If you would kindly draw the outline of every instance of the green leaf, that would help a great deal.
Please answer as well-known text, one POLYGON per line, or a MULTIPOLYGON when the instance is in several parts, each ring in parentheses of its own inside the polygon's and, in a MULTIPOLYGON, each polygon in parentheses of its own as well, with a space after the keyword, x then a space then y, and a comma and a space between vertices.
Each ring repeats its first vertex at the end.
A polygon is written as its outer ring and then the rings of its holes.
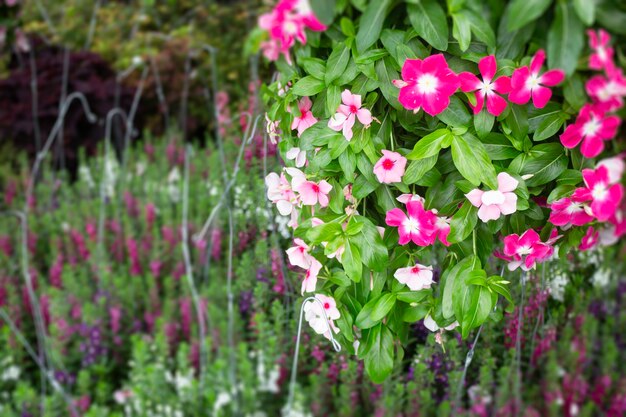
POLYGON ((417 183, 422 177, 434 167, 438 159, 438 155, 434 155, 429 157, 412 161, 409 164, 402 179, 403 183, 408 185, 417 183))
POLYGON ((520 153, 503 134, 491 133, 481 140, 491 160, 496 161, 513 159, 519 155, 520 153))
POLYGON ((382 317, 377 320, 372 320, 372 312, 380 297, 377 297, 372 299, 366 303, 358 314, 355 321, 355 325, 360 329, 368 329, 376 326, 378 322, 382 319, 382 317))
POLYGON ((352 182, 356 168, 356 157, 354 153, 350 149, 346 149, 343 153, 340 154, 338 160, 342 170, 346 178, 351 182, 352 182))
POLYGON ((367 354, 364 359, 366 372, 374 383, 382 383, 391 373, 393 369, 393 357, 394 353, 393 336, 390 330, 385 325, 381 324, 369 331, 367 343, 370 347, 367 354))
POLYGON ((456 284, 457 286, 457 281, 463 281, 475 267, 480 267, 480 264, 476 256, 472 255, 460 261, 450 269, 447 269, 442 276, 442 281, 445 281, 442 300, 442 314, 445 319, 449 319, 454 315, 453 302, 453 295, 456 284))
POLYGON ((582 78, 579 74, 575 73, 565 79, 563 89, 563 93, 566 100, 576 111, 580 110, 584 105, 587 101, 587 97, 582 78))
POLYGON ((420 139, 415 145, 413 151, 409 153, 406 157, 410 160, 423 159, 436 156, 443 147, 444 144, 452 140, 453 140, 453 134, 447 129, 438 129, 420 139))
POLYGON ((488 287, 495 292, 503 296, 509 303, 514 304, 509 290, 505 283, 506 281, 502 280, 500 276, 491 276, 488 281, 488 287))
POLYGON ((409 4, 407 7, 410 21, 413 27, 419 36, 425 40, 436 49, 442 51, 446 51, 448 47, 449 28, 445 13, 437 0, 415 0, 415 4, 409 4))
POLYGON ((568 163, 568 158, 564 153, 564 149, 560 143, 548 143, 535 146, 527 153, 522 154, 512 161, 509 167, 509 170, 521 176, 529 174, 533 175, 530 179, 526 180, 526 186, 531 187, 542 185, 554 180, 567 169, 568 163))
POLYGON ((459 98, 455 96, 450 96, 450 105, 441 113, 437 117, 446 124, 450 126, 457 127, 463 127, 465 128, 470 125, 472 117, 464 103, 459 98))
POLYGON ((399 89, 394 86, 392 81, 399 78, 398 72, 393 69, 392 58, 388 56, 376 62, 375 70, 379 80, 380 90, 387 101, 391 106, 397 109, 401 109, 403 107, 398 100, 399 89))
POLYGON ((585 25, 589 26, 593 24, 595 19, 596 0, 573 0, 574 8, 577 14, 580 19, 585 25))
POLYGON ((624 21, 626 21, 626 12, 618 10, 614 2, 610 1, 603 1, 596 10, 596 14, 597 20, 600 26, 606 28, 607 30, 616 34, 626 35, 626 25, 624 25, 624 21))
POLYGON ((360 253, 357 246, 350 242, 350 240, 346 240, 345 244, 345 248, 344 252, 342 256, 342 262, 345 271, 349 278, 355 282, 360 282, 363 269, 360 253))
POLYGON ((462 338, 467 338, 471 329, 479 326, 486 321, 493 308, 493 301, 491 293, 487 287, 483 286, 475 286, 471 285, 468 292, 464 293, 466 296, 459 300, 460 304, 459 315, 457 318, 461 327, 462 338))
POLYGON ((312 96, 319 93, 326 87, 325 82, 314 77, 309 75, 302 78, 293 86, 292 91, 295 95, 302 96, 312 96))
POLYGON ((509 114, 506 119, 507 124, 511 130, 514 137, 519 140, 523 140, 527 133, 529 129, 527 109, 523 106, 513 104, 509 104, 511 110, 509 114))
POLYGON ((452 217, 450 225, 450 233, 447 240, 451 243, 456 243, 464 241, 472 232, 476 226, 478 218, 477 213, 478 209, 467 200, 466 200, 458 211, 452 217))
POLYGON ((559 130, 565 121, 566 114, 562 113, 558 113, 545 117, 539 125, 533 136, 533 141, 542 141, 547 139, 555 135, 559 130))
POLYGON ((564 70, 567 76, 575 71, 580 54, 584 45, 585 37, 584 26, 576 14, 572 5, 563 1, 559 1, 556 5, 556 16, 548 32, 547 53, 547 61, 550 68, 558 68, 564 70))
POLYGON ((464 136, 455 136, 452 142, 452 156, 455 166, 463 177, 476 186, 479 186, 481 182, 487 185, 493 189, 497 189, 496 172, 486 151, 482 143, 476 138, 467 132, 464 136))
POLYGON ((508 7, 510 10, 509 14, 512 18, 508 23, 508 30, 511 31, 519 29, 540 17, 545 12, 552 2, 552 0, 513 0, 508 7))
POLYGON ((466 9, 461 12, 466 16, 470 23, 471 30, 475 37, 485 43, 490 51, 496 49, 496 37, 494 32, 487 19, 481 16, 474 11, 469 9, 466 9))
POLYGON ((472 285, 487 286, 487 275, 485 270, 479 269, 480 270, 475 270, 470 272, 469 276, 466 278, 465 283, 468 285, 472 285))
POLYGON ((498 60, 506 58, 507 59, 515 59, 517 58, 526 51, 528 41, 530 40, 534 31, 534 24, 529 24, 518 30, 510 31, 508 27, 510 22, 517 21, 518 17, 511 14, 511 7, 507 7, 500 21, 498 28, 496 52, 496 57, 498 60))
POLYGON ((370 315, 371 320, 378 321, 385 317, 393 307, 396 301, 396 295, 392 293, 386 293, 379 298, 374 306, 370 315))
POLYGON ((319 58, 315 58, 307 57, 308 58, 303 58, 299 60, 300 63, 306 72, 311 75, 317 79, 323 79, 325 74, 326 70, 325 62, 319 58))
POLYGON ((325 80, 326 86, 329 86, 332 82, 340 77, 345 71, 347 66, 350 59, 350 49, 343 43, 339 43, 333 50, 328 58, 326 67, 325 80))
POLYGON ((340 224, 336 222, 329 222, 314 227, 308 230, 306 234, 307 239, 310 243, 314 245, 323 242, 328 242, 332 240, 337 236, 343 233, 343 230, 340 224))
POLYGON ((325 25, 331 25, 334 15, 335 5, 336 0, 311 0, 310 4, 311 8, 315 15, 318 20, 325 25))
POLYGON ((358 200, 362 199, 376 190, 381 184, 368 180, 364 175, 358 175, 353 185, 353 196, 358 200))
POLYGON ((375 271, 384 271, 388 266, 389 259, 388 256, 388 251, 377 228, 368 218, 361 216, 355 216, 354 219, 358 222, 363 224, 362 229, 358 233, 351 237, 352 243, 357 246, 363 263, 369 268, 375 271))
POLYGON ((379 38, 383 25, 386 16, 392 3, 392 0, 378 0, 369 3, 360 20, 359 29, 356 38, 356 42, 357 50, 362 53, 375 43, 379 38))
POLYGON ((459 43, 459 47, 462 52, 466 51, 470 45, 471 39, 471 26, 470 21, 466 15, 462 13, 453 13, 452 16, 453 22, 452 35, 459 43))
POLYGON ((396 293, 397 300, 407 303, 418 303, 424 300, 432 292, 429 290, 422 290, 418 291, 401 291, 396 293))
POLYGON ((329 85, 327 89, 326 102, 326 109, 327 115, 331 116, 334 115, 338 108, 341 103, 341 94, 340 87, 336 85, 329 85))
POLYGON ((493 127, 495 121, 495 117, 489 113, 484 107, 479 114, 474 116, 474 124, 476 132, 481 139, 485 138, 491 131, 493 127))
POLYGON ((355 59, 355 63, 363 65, 364 64, 370 64, 375 62, 390 54, 386 49, 372 49, 374 50, 369 50, 355 59))

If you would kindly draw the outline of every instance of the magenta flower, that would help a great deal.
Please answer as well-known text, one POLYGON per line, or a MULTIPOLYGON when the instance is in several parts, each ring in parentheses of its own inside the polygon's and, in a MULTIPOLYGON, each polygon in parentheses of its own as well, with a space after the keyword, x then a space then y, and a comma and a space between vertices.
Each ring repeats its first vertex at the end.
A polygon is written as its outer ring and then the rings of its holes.
POLYGON ((416 112, 423 108, 426 113, 432 116, 442 113, 449 105, 451 97, 459 87, 460 83, 458 76, 449 68, 443 54, 436 54, 423 59, 407 59, 404 63, 402 69, 402 80, 393 80, 394 85, 400 89, 399 96, 399 101, 405 108, 416 112))
POLYGON ((271 38, 279 42, 281 50, 287 50, 295 44, 296 40, 306 45, 305 23, 299 14, 292 12, 292 1, 280 1, 270 13, 262 14, 259 18, 258 23, 260 28, 269 32, 271 38))
POLYGON ((537 262, 541 262, 547 259, 554 251, 549 244, 541 241, 540 237, 536 231, 529 229, 520 236, 516 234, 507 235, 504 239, 504 254, 512 259, 507 268, 512 271, 520 267, 526 271, 533 269, 537 262))
POLYGON ((599 238, 599 232, 591 226, 589 226, 578 248, 582 251, 585 251, 593 248, 597 245, 599 238))
POLYGON ((411 267, 399 268, 394 274, 394 276, 400 283, 405 284, 413 291, 418 291, 430 288, 433 283, 433 277, 432 266, 425 266, 417 263, 411 267))
POLYGON ((605 30, 601 29, 597 32, 588 29, 587 33, 589 37, 589 46, 592 48, 593 52, 590 56, 589 61, 589 69, 601 70, 613 67, 613 57, 614 51, 610 44, 611 37, 605 30))
POLYGON ((382 150, 383 156, 374 164, 373 172, 376 176, 379 182, 387 184, 398 182, 400 182, 405 172, 405 168, 408 160, 399 153, 386 150, 382 150))
POLYGON ((343 104, 339 105, 336 114, 328 121, 328 127, 338 132, 342 131, 344 137, 349 141, 353 138, 353 134, 352 130, 357 118, 367 129, 373 120, 370 110, 362 108, 361 97, 360 95, 352 94, 349 90, 345 89, 341 95, 343 104))
POLYGON ((524 67, 516 69, 513 73, 511 80, 511 91, 509 95, 509 101, 521 105, 528 103, 532 96, 533 105, 537 108, 543 108, 551 98, 552 92, 548 87, 556 86, 563 81, 565 74, 562 70, 558 69, 549 70, 540 75, 540 71, 545 59, 545 51, 539 50, 532 59, 529 67, 524 67))
POLYGON ((582 201, 591 201, 590 207, 593 215, 597 220, 602 222, 610 219, 617 211, 623 196, 623 187, 620 183, 611 184, 609 177, 609 170, 604 166, 600 166, 594 170, 585 168, 582 172, 585 187, 577 188, 573 193, 572 198, 582 201))
POLYGON ((406 205, 407 211, 406 215, 401 209, 395 208, 387 212, 385 221, 388 226, 398 227, 399 239, 399 244, 404 245, 412 241, 419 246, 428 246, 433 243, 436 230, 435 224, 436 220, 436 216, 430 211, 425 211, 423 205, 420 201, 409 201, 406 205))
POLYGON ((605 111, 613 111, 617 110, 623 106, 623 99, 626 95, 626 79, 623 75, 621 70, 616 68, 611 68, 606 70, 607 76, 601 75, 597 75, 590 78, 587 82, 585 86, 587 94, 593 99, 595 103, 601 105, 605 111))
POLYGON ((487 106, 487 111, 491 114, 497 117, 503 112, 508 102, 500 95, 509 93, 511 89, 511 79, 506 76, 501 76, 496 79, 494 77, 497 71, 497 63, 494 55, 490 55, 481 59, 478 65, 482 77, 482 81, 477 78, 473 73, 465 72, 459 74, 459 78, 461 85, 461 91, 466 92, 478 91, 475 95, 476 99, 476 105, 469 104, 475 114, 480 113, 486 100, 487 106))
MULTIPOLYGON (((450 243, 446 240, 450 232, 450 219, 446 217, 436 217, 435 226, 436 229, 434 238, 439 240, 442 244, 446 246, 450 246, 450 243)), ((435 215, 437 214, 435 210, 431 210, 435 215)))
POLYGON ((503 172, 497 175, 498 186, 498 190, 483 191, 479 189, 474 189, 465 195, 472 205, 479 208, 478 213, 478 217, 484 222, 491 220, 496 220, 502 215, 508 215, 514 213, 517 208, 517 196, 514 192, 518 185, 518 181, 506 172, 503 172))
POLYGON ((303 281, 301 287, 301 294, 304 294, 306 292, 314 292, 316 288, 317 280, 318 275, 322 267, 322 264, 318 260, 311 256, 311 262, 310 266, 307 270, 303 281))
POLYGON ((309 97, 303 97, 298 104, 298 113, 294 114, 294 119, 291 125, 291 130, 297 129, 298 133, 298 137, 300 137, 304 131, 313 125, 318 121, 313 115, 311 111, 312 103, 309 97))
POLYGON ((304 269, 309 269, 314 259, 309 253, 309 246, 301 239, 297 238, 293 240, 295 245, 286 250, 290 264, 294 266, 298 266, 304 269))
POLYGON ((298 203, 298 199, 289 182, 282 172, 280 176, 275 173, 269 173, 265 179, 265 183, 267 188, 267 196, 270 201, 275 204, 280 214, 284 216, 290 215, 294 209, 294 206, 298 203))
POLYGON ((616 135, 620 122, 620 118, 616 116, 606 116, 604 112, 599 106, 587 104, 580 111, 575 123, 568 126, 560 136, 560 139, 564 147, 571 149, 577 146, 582 140, 581 151, 582 155, 588 158, 593 158, 600 154, 604 149, 604 141, 610 140, 616 135))
POLYGON ((608 171, 609 183, 613 184, 620 182, 623 174, 626 168, 623 155, 619 155, 614 157, 606 158, 602 160, 597 163, 596 168, 600 166, 604 166, 608 171))
POLYGON ((581 202, 571 198, 562 198, 552 203, 550 207, 551 211, 549 219, 549 222, 557 226, 568 227, 572 225, 577 226, 581 226, 590 222, 593 221, 593 217, 586 211, 590 211, 590 208, 581 202))

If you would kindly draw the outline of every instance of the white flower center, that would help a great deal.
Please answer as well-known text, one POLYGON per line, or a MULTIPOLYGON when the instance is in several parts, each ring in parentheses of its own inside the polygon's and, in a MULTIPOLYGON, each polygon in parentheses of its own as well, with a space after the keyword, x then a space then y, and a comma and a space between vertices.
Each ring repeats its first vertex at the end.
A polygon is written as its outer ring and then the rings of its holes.
POLYGON ((601 126, 601 124, 597 119, 592 117, 592 118, 583 125, 583 135, 586 136, 596 136, 598 130, 601 126))
POLYGON ((489 83, 483 82, 481 85, 480 89, 479 87, 480 92, 484 95, 487 95, 493 92, 493 83, 489 83))
POLYGON ((574 202, 566 209, 566 213, 571 214, 577 213, 583 210, 582 207, 583 206, 579 203, 574 203, 574 202))
POLYGON ((530 254, 532 252, 532 248, 529 246, 522 246, 517 250, 518 255, 522 256, 530 254))
POLYGON ((602 183, 600 183, 595 185, 592 191, 592 196, 594 200, 599 200, 601 201, 605 199, 608 193, 608 191, 606 185, 602 183))
POLYGON ((297 25, 293 22, 293 21, 289 20, 284 23, 283 28, 286 33, 290 35, 293 35, 297 33, 298 29, 297 25))
POLYGON ((420 228, 420 225, 418 220, 414 218, 410 217, 403 222, 403 226, 405 229, 406 233, 414 234, 419 232, 420 228))
POLYGON ((418 79, 417 84, 418 89, 420 93, 425 94, 431 94, 437 91, 438 83, 438 79, 434 76, 430 74, 424 74, 418 79))
POLYGON ((539 86, 540 85, 539 81, 539 77, 538 74, 531 74, 526 83, 526 87, 531 90, 539 86))

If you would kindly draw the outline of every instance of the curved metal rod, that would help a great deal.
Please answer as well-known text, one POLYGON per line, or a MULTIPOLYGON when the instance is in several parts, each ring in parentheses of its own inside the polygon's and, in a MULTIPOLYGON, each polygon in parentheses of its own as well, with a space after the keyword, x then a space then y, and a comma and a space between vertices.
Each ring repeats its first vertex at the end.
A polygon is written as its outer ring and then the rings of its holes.
POLYGON ((290 416, 292 410, 294 394, 296 382, 298 359, 299 349, 301 338, 301 334, 304 312, 304 308, 307 302, 317 302, 321 308, 325 320, 327 325, 327 330, 329 333, 329 339, 335 351, 340 353, 341 349, 341 345, 336 340, 333 335, 333 332, 326 312, 324 306, 320 300, 315 297, 311 296, 305 299, 302 304, 300 310, 299 320, 297 334, 296 344, 295 348, 290 381, 287 408, 287 415, 290 416))

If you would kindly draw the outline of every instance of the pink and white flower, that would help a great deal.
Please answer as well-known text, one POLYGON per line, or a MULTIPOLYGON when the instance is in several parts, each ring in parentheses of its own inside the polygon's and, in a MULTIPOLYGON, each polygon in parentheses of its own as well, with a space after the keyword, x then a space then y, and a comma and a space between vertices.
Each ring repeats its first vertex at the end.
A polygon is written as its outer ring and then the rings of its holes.
POLYGON ((295 166, 299 168, 304 167, 307 161, 306 156, 306 151, 301 150, 297 147, 293 147, 288 151, 286 152, 285 156, 287 160, 293 160, 295 164, 295 166))
POLYGON ((613 67, 613 59, 614 51, 610 44, 611 37, 605 30, 601 29, 597 32, 588 29, 587 33, 589 37, 589 46, 592 48, 593 52, 590 56, 589 61, 589 69, 601 70, 613 67))
POLYGON ((478 213, 478 217, 484 222, 491 220, 496 220, 502 215, 509 215, 515 212, 517 208, 517 196, 514 192, 518 185, 518 181, 506 172, 503 172, 497 175, 498 186, 498 190, 483 191, 479 189, 474 189, 465 195, 472 205, 479 208, 478 213))
POLYGON ((272 121, 267 113, 265 113, 266 127, 266 131, 271 143, 275 145, 277 144, 280 137, 279 121, 272 121))
POLYGON ((303 176, 292 178, 292 187, 299 195, 299 199, 303 205, 313 206, 319 202, 321 207, 326 207, 329 203, 328 193, 332 190, 332 186, 327 181, 322 180, 318 183, 308 180, 303 176))
POLYGON ((400 182, 405 172, 405 168, 408 160, 399 153, 386 150, 382 150, 383 156, 374 164, 373 172, 376 176, 379 182, 387 184, 400 182))
POLYGON ((298 109, 296 114, 294 114, 294 119, 291 125, 291 130, 297 129, 299 138, 305 130, 314 125, 318 121, 313 115, 311 111, 312 103, 309 97, 303 97, 298 104, 298 109))
POLYGON ((506 76, 501 76, 496 79, 494 77, 497 71, 497 63, 494 55, 489 55, 480 60, 478 66, 482 77, 482 81, 477 78, 473 73, 465 72, 459 74, 459 78, 462 92, 469 92, 476 91, 476 105, 469 104, 475 114, 479 114, 484 106, 485 100, 487 105, 487 111, 491 114, 497 117, 506 109, 507 101, 500 95, 509 93, 511 89, 511 78, 506 76))
POLYGON ((616 135, 620 122, 620 118, 616 116, 607 116, 599 106, 587 104, 580 111, 575 123, 569 125, 560 136, 561 143, 567 148, 571 149, 577 146, 582 140, 581 151, 582 155, 588 158, 593 158, 599 155, 604 149, 604 141, 610 140, 616 135))
POLYGON ((330 335, 329 328, 336 333, 340 331, 334 324, 334 320, 338 320, 340 317, 340 313, 335 302, 334 298, 320 294, 316 294, 315 297, 320 302, 311 301, 307 302, 304 306, 305 319, 317 334, 323 334, 328 339, 330 339, 330 335))
MULTIPOLYGON (((450 232, 450 220, 448 217, 438 216, 436 218, 435 225, 436 231, 434 237, 439 240, 442 244, 446 246, 450 246, 450 243, 446 240, 450 232)), ((436 216, 437 214, 436 210, 431 210, 436 216)))
POLYGON ((516 234, 507 235, 504 239, 504 254, 512 258, 507 267, 511 272, 521 266, 522 269, 526 271, 533 269, 537 262, 541 262, 547 259, 552 255, 553 251, 552 247, 547 243, 542 242, 539 235, 536 231, 529 229, 520 236, 516 234))
POLYGON ((433 283, 433 277, 432 266, 425 266, 417 263, 411 267, 399 268, 394 274, 394 276, 399 282, 408 286, 411 291, 418 291, 430 288, 433 283))
POLYGON ((282 172, 280 176, 275 173, 270 173, 265 177, 265 182, 267 189, 267 196, 270 201, 276 205, 278 210, 281 215, 286 216, 291 214, 295 207, 299 202, 298 198, 293 191, 289 182, 282 172))
POLYGON ((592 214, 597 220, 602 222, 610 219, 617 212, 623 196, 623 186, 620 184, 611 184, 609 177, 609 172, 606 166, 600 166, 594 170, 585 168, 582 172, 585 187, 577 188, 573 193, 572 198, 582 201, 591 201, 590 206, 592 214))
POLYGON ((338 132, 342 131, 344 137, 349 141, 352 139, 353 135, 352 129, 357 119, 367 128, 369 127, 373 119, 371 113, 368 109, 362 108, 361 97, 360 95, 353 94, 347 89, 341 93, 342 102, 339 106, 335 115, 328 121, 328 127, 338 132))
POLYGON ((396 200, 404 204, 406 204, 410 201, 419 201, 423 204, 425 204, 425 199, 417 194, 403 194, 396 198, 396 200))
POLYGON ((596 168, 602 166, 606 168, 608 172, 608 180, 610 184, 614 184, 620 182, 624 172, 626 168, 623 155, 619 155, 617 156, 603 159, 597 163, 596 168))
POLYGON ((309 254, 310 247, 301 239, 297 237, 294 241, 295 246, 289 248, 286 251, 289 261, 292 266, 298 266, 304 269, 308 269, 311 267, 313 259, 316 259, 309 254))
POLYGON ((509 95, 509 101, 522 105, 528 103, 532 96, 533 105, 537 108, 543 108, 551 98, 552 92, 548 87, 556 86, 564 80, 565 75, 564 71, 557 69, 549 70, 540 75, 541 68, 545 60, 545 51, 539 50, 532 59, 529 67, 522 67, 515 70, 512 75, 511 80, 511 91, 509 95))
POLYGON ((577 201, 574 199, 565 197, 553 202, 550 206, 551 211, 549 221, 554 225, 567 228, 573 225, 576 226, 581 226, 591 222, 594 218, 587 212, 591 209, 581 201, 577 201))
POLYGON ((397 208, 390 210, 386 213, 386 225, 394 227, 398 227, 399 239, 399 244, 404 245, 412 241, 419 246, 430 246, 434 241, 434 237, 437 229, 435 228, 436 216, 430 211, 424 210, 423 204, 419 201, 409 201, 406 205, 407 211, 406 215, 401 209, 397 208))
POLYGON ((451 96, 456 92, 460 85, 459 78, 448 66, 443 54, 436 54, 423 59, 407 59, 404 63, 402 69, 402 80, 394 80, 393 82, 396 87, 400 88, 399 101, 404 108, 418 112, 422 107, 427 114, 434 116, 444 111, 449 105, 451 96))
POLYGON ((578 248, 582 251, 585 251, 594 248, 598 244, 599 238, 599 232, 590 226, 583 237, 581 242, 578 248))
POLYGON ((620 109, 624 104, 623 99, 626 95, 626 81, 620 69, 614 68, 607 70, 607 76, 601 75, 597 75, 590 78, 587 82, 585 86, 587 94, 593 99, 595 103, 599 105, 606 111, 614 111, 620 109))
POLYGON ((322 265, 318 260, 311 256, 311 264, 307 270, 301 286, 301 294, 304 294, 306 292, 314 292, 316 288, 317 281, 318 275, 322 267, 322 265))
MULTIPOLYGON (((432 332, 436 332, 440 330, 439 326, 435 321, 429 313, 425 318, 424 317, 423 323, 426 328, 432 332)), ((459 326, 459 325, 458 321, 456 321, 451 324, 443 328, 445 330, 452 330, 457 327, 459 326)))

